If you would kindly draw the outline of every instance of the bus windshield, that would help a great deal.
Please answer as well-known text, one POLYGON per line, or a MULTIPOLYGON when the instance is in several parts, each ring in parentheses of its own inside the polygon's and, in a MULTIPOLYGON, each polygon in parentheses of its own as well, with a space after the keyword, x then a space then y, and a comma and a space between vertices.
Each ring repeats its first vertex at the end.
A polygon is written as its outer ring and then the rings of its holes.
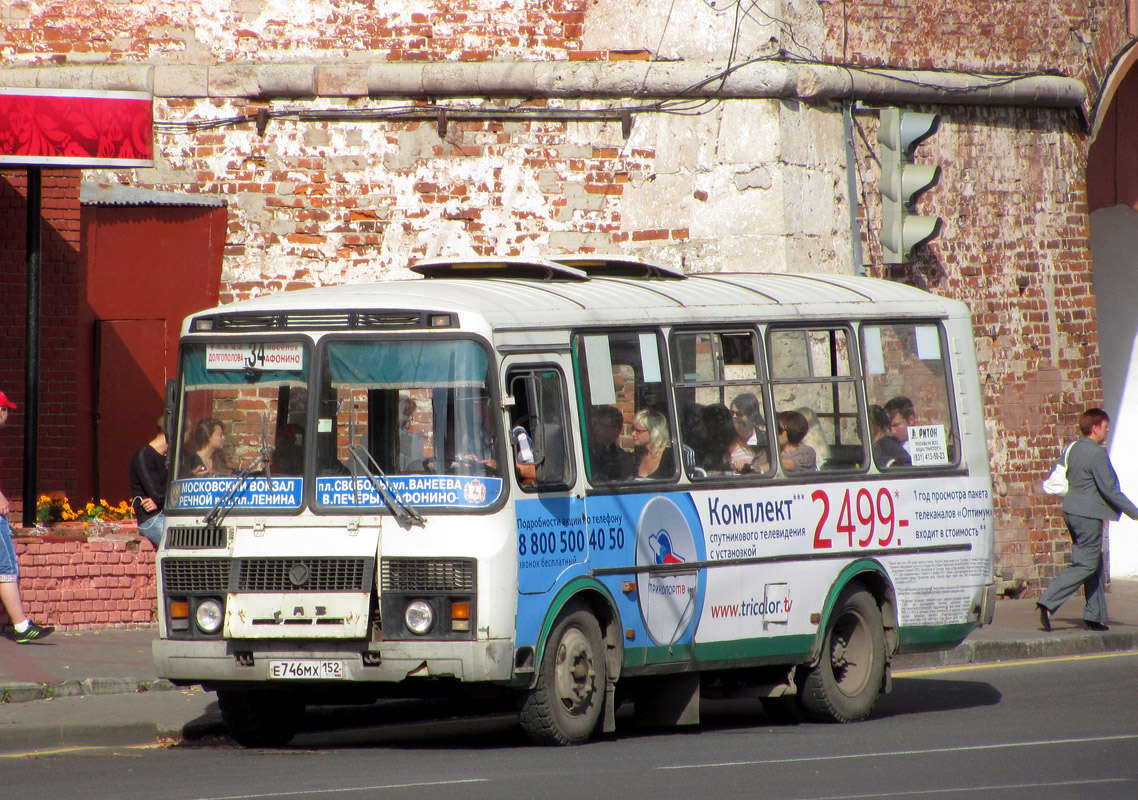
POLYGON ((492 504, 501 493, 502 436, 489 385, 489 355, 483 347, 471 340, 354 339, 328 341, 322 349, 316 444, 316 505, 325 509, 386 506, 378 482, 393 490, 403 502, 419 507, 474 507, 492 504))
POLYGON ((182 350, 180 366, 181 386, 179 435, 172 437, 174 475, 167 510, 206 512, 222 503, 238 508, 298 509, 303 497, 304 437, 308 403, 309 349, 301 340, 275 340, 271 341, 187 344, 182 350))

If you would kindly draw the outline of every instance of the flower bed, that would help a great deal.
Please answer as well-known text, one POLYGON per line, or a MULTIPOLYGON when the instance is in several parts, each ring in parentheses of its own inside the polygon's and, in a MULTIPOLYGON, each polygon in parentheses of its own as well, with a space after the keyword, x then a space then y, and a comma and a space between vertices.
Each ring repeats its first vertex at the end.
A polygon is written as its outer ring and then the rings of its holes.
MULTIPOLYGON (((83 629, 148 625, 157 623, 157 593, 155 573, 155 549, 149 540, 139 535, 133 522, 109 523, 64 522, 45 528, 13 529, 15 548, 21 571, 20 586, 25 611, 34 621, 64 629, 83 629)), ((0 605, 0 626, 10 630, 11 622, 0 605)))

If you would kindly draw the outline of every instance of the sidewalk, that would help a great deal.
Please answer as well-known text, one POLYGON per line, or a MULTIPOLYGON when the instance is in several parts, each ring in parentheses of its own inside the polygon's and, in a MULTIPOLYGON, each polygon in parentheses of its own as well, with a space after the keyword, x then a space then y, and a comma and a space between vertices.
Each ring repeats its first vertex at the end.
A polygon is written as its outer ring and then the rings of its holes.
MULTIPOLYGON (((152 744, 160 740, 191 740, 224 734, 214 694, 196 688, 182 689, 158 679, 151 657, 151 644, 158 634, 155 627, 67 632, 59 631, 38 644, 20 645, 0 636, 0 755, 67 747, 152 744)), ((921 668, 1131 650, 1138 650, 1138 579, 1113 581, 1108 598, 1111 631, 1092 634, 1081 623, 1082 597, 1074 596, 1052 618, 1052 633, 1041 632, 1034 600, 1003 600, 997 603, 994 624, 977 630, 952 652, 905 655, 894 660, 894 674, 921 668)))

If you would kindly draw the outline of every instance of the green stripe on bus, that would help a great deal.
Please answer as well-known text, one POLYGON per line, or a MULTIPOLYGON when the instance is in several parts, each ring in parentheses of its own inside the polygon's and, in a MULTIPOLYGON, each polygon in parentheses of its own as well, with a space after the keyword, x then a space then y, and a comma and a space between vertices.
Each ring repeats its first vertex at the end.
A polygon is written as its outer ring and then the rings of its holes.
POLYGON ((931 646, 936 646, 936 649, 949 649, 962 641, 974 630, 979 626, 974 622, 969 622, 945 625, 923 626, 902 626, 899 631, 900 651, 903 652, 910 649, 927 649, 931 646))
POLYGON ((624 663, 631 668, 648 665, 693 661, 701 664, 740 659, 777 660, 771 663, 798 663, 809 659, 814 638, 812 634, 702 643, 690 644, 667 646, 652 646, 642 649, 625 647, 624 663))

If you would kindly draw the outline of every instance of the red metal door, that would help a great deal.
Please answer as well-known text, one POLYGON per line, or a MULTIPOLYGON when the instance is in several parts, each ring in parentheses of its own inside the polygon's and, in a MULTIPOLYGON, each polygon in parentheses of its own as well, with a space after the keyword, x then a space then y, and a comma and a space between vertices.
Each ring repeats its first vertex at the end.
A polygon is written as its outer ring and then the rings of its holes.
POLYGON ((97 352, 97 397, 95 422, 98 471, 96 487, 97 497, 114 504, 130 497, 128 477, 129 462, 134 452, 154 436, 155 424, 163 409, 163 396, 157 388, 166 385, 166 321, 161 319, 138 320, 96 320, 97 352))

